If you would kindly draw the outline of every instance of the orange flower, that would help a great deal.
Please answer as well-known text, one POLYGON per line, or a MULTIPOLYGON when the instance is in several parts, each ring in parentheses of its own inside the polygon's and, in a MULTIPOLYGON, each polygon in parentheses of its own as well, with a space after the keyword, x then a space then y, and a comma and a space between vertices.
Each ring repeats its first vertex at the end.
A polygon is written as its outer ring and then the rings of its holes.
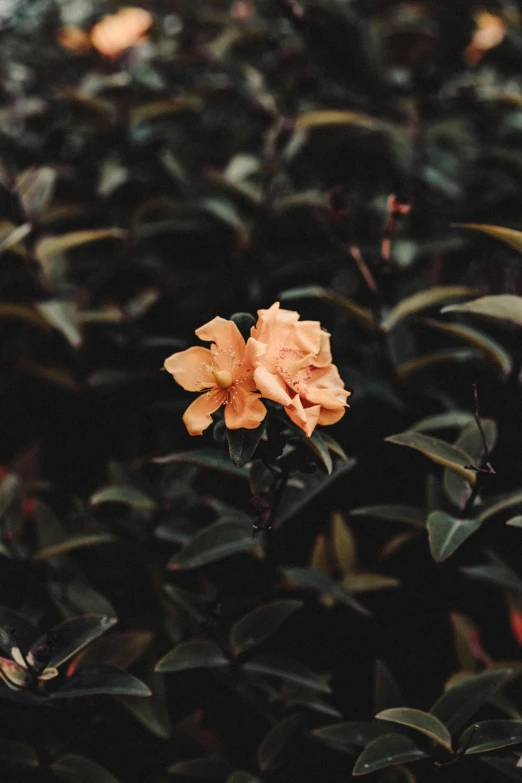
POLYGON ((259 319, 252 331, 248 344, 251 349, 255 367, 254 377, 257 387, 263 396, 281 404, 292 421, 304 430, 307 436, 311 435, 317 424, 326 425, 335 423, 344 415, 347 397, 352 393, 345 389, 336 367, 332 363, 329 334, 321 329, 320 323, 316 321, 300 321, 298 312, 281 309, 277 302, 267 310, 258 311, 259 319))
POLYGON ((164 363, 165 368, 185 390, 204 392, 186 409, 183 420, 190 435, 200 435, 212 422, 211 416, 221 405, 225 405, 225 422, 228 429, 254 429, 266 417, 266 409, 255 390, 254 369, 249 349, 234 322, 217 317, 195 331, 200 340, 212 342, 211 348, 195 347, 173 354, 164 363))
POLYGON ((104 16, 91 30, 91 43, 100 53, 108 57, 116 57, 126 49, 137 44, 152 24, 153 19, 150 13, 144 9, 136 7, 123 7, 116 14, 104 16))

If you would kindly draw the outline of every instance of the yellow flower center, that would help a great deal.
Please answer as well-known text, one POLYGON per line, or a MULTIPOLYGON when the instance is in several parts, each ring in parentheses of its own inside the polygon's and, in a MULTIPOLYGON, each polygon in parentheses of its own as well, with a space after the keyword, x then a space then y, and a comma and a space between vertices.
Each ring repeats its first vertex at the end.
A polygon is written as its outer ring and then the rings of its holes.
POLYGON ((212 374, 217 384, 220 388, 225 389, 229 387, 233 383, 233 378, 231 372, 227 370, 220 370, 216 368, 212 368, 212 374))

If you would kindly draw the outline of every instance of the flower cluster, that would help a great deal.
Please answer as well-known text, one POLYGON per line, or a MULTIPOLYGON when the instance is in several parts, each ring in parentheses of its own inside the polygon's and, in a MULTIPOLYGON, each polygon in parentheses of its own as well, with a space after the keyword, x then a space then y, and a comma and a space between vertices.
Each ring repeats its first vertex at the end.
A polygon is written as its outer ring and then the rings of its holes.
POLYGON ((269 309, 258 311, 258 319, 246 343, 234 322, 218 317, 196 330, 196 334, 201 340, 211 342, 211 348, 195 347, 174 354, 165 361, 164 367, 185 390, 203 393, 185 410, 183 421, 191 435, 200 435, 212 422, 211 416, 221 405, 225 405, 225 423, 228 429, 252 429, 258 426, 266 416, 266 409, 261 397, 282 405, 291 420, 310 437, 317 424, 326 425, 336 423, 344 414, 350 392, 346 390, 332 359, 329 333, 323 330, 318 321, 300 321, 298 312, 281 309, 277 301, 269 309))

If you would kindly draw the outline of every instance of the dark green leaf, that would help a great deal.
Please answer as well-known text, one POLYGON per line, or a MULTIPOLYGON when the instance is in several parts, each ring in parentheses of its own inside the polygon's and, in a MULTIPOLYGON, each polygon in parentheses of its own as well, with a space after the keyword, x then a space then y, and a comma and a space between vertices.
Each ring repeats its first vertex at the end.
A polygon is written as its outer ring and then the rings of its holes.
POLYGON ((476 293, 474 289, 464 286, 454 285, 456 286, 437 286, 423 290, 403 299, 399 304, 395 306, 383 320, 382 327, 385 331, 389 331, 393 328, 401 321, 427 308, 433 307, 451 299, 458 299, 467 297, 476 293))
POLYGON ((104 664, 126 670, 142 657, 150 645, 154 637, 153 632, 146 630, 138 629, 129 631, 116 632, 109 635, 100 637, 90 644, 88 648, 82 653, 81 660, 82 665, 89 664, 104 664))
POLYGON ((274 601, 260 606, 243 617, 232 626, 230 637, 230 644, 234 655, 238 655, 254 646, 259 644, 266 640, 286 619, 292 613, 304 605, 301 601, 290 599, 274 601))
POLYGON ((433 461, 459 474, 471 484, 476 484, 476 474, 468 467, 474 463, 469 454, 461 449, 433 436, 427 436, 419 432, 407 431, 402 433, 386 437, 385 441, 395 444, 405 446, 419 451, 433 461))
POLYGON ((381 723, 358 721, 338 723, 316 729, 311 733, 318 739, 328 745, 344 752, 350 752, 355 748, 363 748, 370 742, 376 738, 389 733, 389 728, 381 723))
POLYGON ((421 432, 449 428, 462 428, 475 419, 471 412, 456 410, 451 410, 444 413, 434 415, 423 418, 410 428, 413 431, 421 432))
POLYGON ((506 524, 513 527, 522 528, 522 516, 519 515, 512 518, 507 521, 506 524))
POLYGON ((162 739, 168 739, 171 735, 171 727, 166 695, 166 691, 163 677, 159 674, 150 673, 145 679, 146 683, 151 689, 152 693, 151 697, 146 699, 141 697, 120 695, 116 697, 117 701, 135 717, 149 732, 162 739))
POLYGON ((291 301, 304 298, 315 298, 327 302, 344 313, 353 320, 366 329, 370 331, 375 331, 376 327, 375 320, 370 310, 362 307, 354 301, 319 286, 311 285, 290 289, 279 294, 280 301, 291 301))
POLYGON ((325 489, 338 478, 346 473, 354 467, 356 462, 353 458, 346 461, 337 461, 331 474, 326 476, 322 473, 318 472, 310 475, 299 475, 299 478, 293 479, 287 484, 280 504, 277 513, 277 518, 276 527, 294 515, 304 507, 309 504, 311 500, 325 489))
POLYGON ((516 491, 505 493, 488 498, 483 504, 478 511, 477 516, 483 521, 488 519, 503 511, 508 510, 522 506, 522 490, 516 490, 516 491))
POLYGON ((412 762, 427 758, 428 754, 418 748, 409 737, 399 734, 388 733, 373 740, 367 745, 357 760, 352 773, 353 777, 368 774, 380 769, 397 764, 412 762))
POLYGON ((308 668, 299 662, 289 658, 277 655, 264 655, 250 660, 241 666, 245 671, 268 675, 279 678, 286 682, 294 683, 305 687, 311 690, 324 693, 330 693, 330 689, 324 678, 308 669, 308 668))
POLYGON ((214 668, 226 665, 228 662, 220 648, 216 643, 208 640, 191 640, 180 644, 166 655, 156 664, 155 671, 164 673, 167 672, 182 671, 190 669, 205 668, 214 668))
POLYGON ((10 657, 12 648, 17 647, 25 651, 31 647, 39 635, 38 629, 19 614, 4 606, 0 606, 0 647, 7 656, 10 657))
POLYGON ((399 379, 404 380, 413 374, 437 368, 441 369, 444 365, 453 363, 462 364, 470 361, 476 358, 480 358, 480 354, 471 349, 465 348, 449 348, 433 352, 424 354, 403 362, 396 367, 396 373, 399 379))
POLYGON ((287 755, 291 750, 297 739, 301 730, 303 722, 302 717, 299 712, 284 719, 275 725, 264 737, 258 749, 257 756, 258 764, 262 773, 272 772, 283 764, 287 755))
POLYGON ((68 783, 118 783, 118 779, 110 773, 98 763, 80 755, 74 754, 68 754, 63 756, 51 764, 51 768, 56 777, 68 783))
POLYGON ((480 519, 460 519, 452 516, 442 511, 433 511, 428 517, 427 524, 430 548, 434 560, 439 563, 445 560, 453 554, 464 541, 483 525, 480 519))
POLYGON ((309 588, 316 590, 322 595, 329 596, 362 614, 369 615, 369 611, 361 604, 346 590, 340 585, 335 582, 326 574, 314 568, 300 567, 283 568, 284 575, 289 582, 296 584, 302 587, 309 588))
POLYGON ((89 502, 94 505, 98 505, 104 503, 119 503, 131 506, 147 514, 152 513, 156 508, 156 502, 135 487, 127 485, 118 486, 114 485, 110 485, 99 490, 92 495, 89 502))
POLYGON ((374 682, 373 699, 375 712, 379 712, 391 708, 404 706, 405 702, 405 698, 400 687, 386 663, 381 658, 377 658, 375 662, 374 673, 374 682))
POLYGON ((171 765, 167 768, 167 772, 173 775, 180 775, 192 778, 198 779, 224 781, 230 772, 230 766, 219 758, 214 756, 207 757, 178 762, 171 765))
POLYGON ((522 253, 522 232, 504 227, 487 224, 461 223, 455 223, 455 227, 481 232, 508 245, 522 253))
POLYGON ((504 775, 520 783, 522 783, 522 769, 518 768, 517 760, 513 756, 505 758, 487 757, 482 757, 481 755, 480 760, 492 768, 504 775))
POLYGON ((193 465, 203 468, 217 470, 233 476, 248 479, 248 470, 244 467, 240 468, 233 464, 226 453, 215 449, 197 449, 195 450, 176 453, 163 457, 155 458, 153 461, 158 464, 164 464, 177 463, 193 465))
MULTIPOLYGON (((58 667, 85 646, 115 625, 118 618, 94 614, 71 618, 54 627, 51 632, 53 653, 48 663, 48 667, 58 667)), ((45 634, 33 645, 33 649, 40 645, 48 644, 49 635, 45 634)))
POLYGON ((264 434, 266 426, 265 420, 254 429, 240 429, 232 430, 227 428, 226 432, 228 442, 230 459, 238 468, 242 468, 251 460, 259 442, 264 434))
POLYGON ((65 554, 75 550, 110 543, 117 541, 116 537, 108 533, 95 533, 93 534, 72 536, 36 552, 32 557, 33 562, 40 562, 49 558, 65 554))
POLYGON ((172 584, 164 584, 164 591, 170 596, 175 603, 179 606, 197 622, 202 622, 206 617, 208 602, 200 596, 190 593, 172 584))
POLYGON ((471 719, 478 709, 489 700, 492 695, 506 682, 510 675, 510 670, 494 670, 467 677, 459 681, 446 690, 433 705, 430 712, 444 722, 452 734, 456 732, 471 719))
POLYGON ((512 366, 512 360, 510 355, 504 348, 504 347, 487 335, 471 327, 460 324, 448 323, 437 321, 433 319, 423 319, 422 323, 437 329, 465 342, 477 349, 495 364, 497 365, 506 377, 510 374, 512 366))
POLYGON ((150 696, 152 692, 143 682, 127 672, 114 668, 102 665, 82 666, 56 690, 49 697, 54 700, 58 699, 82 697, 101 694, 115 695, 150 696))
POLYGON ((426 513, 424 509, 411 506, 396 504, 381 504, 379 505, 366 506, 350 510, 350 516, 367 516, 382 520, 404 523, 423 530, 426 526, 426 513))
POLYGON ((463 312, 485 317, 501 320, 518 326, 522 325, 522 297, 508 294, 500 294, 502 295, 485 296, 463 304, 448 306, 441 310, 442 313, 449 312, 463 312))
POLYGON ((420 732, 428 737, 435 742, 451 752, 451 735, 446 727, 435 715, 416 709, 404 707, 399 707, 382 711, 376 715, 376 719, 385 720, 403 725, 420 732))
POLYGON ((461 736, 459 742, 460 748, 463 748, 466 755, 486 752, 517 744, 522 743, 522 721, 514 720, 488 720, 469 726, 461 736))
POLYGON ((505 563, 501 561, 482 565, 461 567, 460 571, 472 579, 519 593, 522 593, 522 581, 518 576, 516 572, 505 563))
POLYGON ((252 526, 243 522, 233 519, 222 519, 199 532, 184 546, 182 550, 169 561, 168 567, 172 570, 182 570, 196 568, 209 563, 218 561, 238 553, 246 552, 259 547, 259 543, 252 539, 252 526))

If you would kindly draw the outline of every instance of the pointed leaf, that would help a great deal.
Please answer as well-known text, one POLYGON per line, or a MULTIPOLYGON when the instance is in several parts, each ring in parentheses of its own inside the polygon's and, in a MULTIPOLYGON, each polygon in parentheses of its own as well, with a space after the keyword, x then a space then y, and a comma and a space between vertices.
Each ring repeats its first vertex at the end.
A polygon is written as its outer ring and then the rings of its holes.
POLYGON ((341 126, 349 126, 362 127, 368 129, 377 129, 379 126, 378 121, 369 115, 363 113, 346 110, 328 109, 317 109, 305 112, 297 117, 294 124, 294 130, 299 131, 308 130, 319 127, 343 125, 341 126))
POLYGON ((228 442, 230 459, 238 468, 242 468, 251 460, 260 440, 262 438, 266 428, 266 422, 262 421, 255 429, 244 429, 244 428, 232 430, 227 428, 226 432, 228 442))
POLYGON ((424 509, 406 505, 396 504, 381 504, 357 508, 350 511, 350 516, 367 516, 382 520, 387 520, 407 524, 415 528, 425 529, 426 525, 426 513, 424 509))
POLYGON ((354 536, 340 513, 334 513, 331 520, 332 536, 336 558, 342 572, 347 575, 355 570, 357 563, 357 554, 354 536))
POLYGON ((377 590, 392 589, 398 587, 401 581, 398 578, 381 574, 366 572, 358 572, 346 575, 342 581, 341 586, 354 593, 365 592, 371 592, 377 590))
POLYGON ((482 565, 461 567, 460 571, 472 579, 518 593, 522 593, 522 579, 520 579, 514 570, 504 563, 492 563, 482 565))
POLYGON ((504 347, 487 335, 474 328, 461 324, 440 322, 433 319, 423 318, 422 323, 452 336, 467 343, 473 347, 478 349, 489 359, 498 366, 506 377, 510 374, 512 366, 512 360, 510 354, 506 351, 504 347))
POLYGON ((451 736, 447 728, 435 715, 415 709, 404 707, 399 707, 382 711, 375 716, 378 719, 392 722, 407 726, 427 736, 435 742, 451 752, 451 736))
POLYGON ((49 633, 42 636, 30 650, 34 651, 38 646, 50 646, 53 652, 47 666, 52 667, 58 667, 85 646, 112 627, 118 622, 117 618, 104 615, 92 614, 71 618, 56 626, 49 633))
POLYGON ((505 758, 487 757, 480 756, 480 760, 485 764, 511 779, 517 781, 518 783, 522 783, 522 770, 518 768, 518 764, 513 756, 505 758))
POLYGON ((511 511, 512 508, 522 507, 522 490, 516 490, 516 491, 505 493, 488 498, 483 504, 478 512, 477 517, 484 521, 503 511, 507 510, 511 511))
POLYGON ((32 558, 33 562, 38 562, 74 551, 88 547, 98 546, 103 544, 112 543, 117 540, 115 536, 109 533, 102 532, 93 534, 72 536, 54 544, 39 550, 33 554, 32 558))
POLYGON ((151 631, 139 629, 128 631, 116 632, 109 635, 100 637, 93 642, 78 656, 77 661, 81 660, 81 664, 102 664, 119 668, 125 670, 129 668, 142 657, 152 642, 154 636, 151 631))
POLYGON ((404 380, 413 374, 434 368, 438 368, 442 365, 454 363, 461 364, 479 358, 479 354, 474 350, 466 348, 449 348, 430 353, 424 354, 403 362, 396 367, 396 373, 399 379, 404 380))
POLYGON ((481 753, 506 747, 517 744, 522 743, 522 721, 516 720, 489 720, 470 725, 461 736, 459 742, 460 747, 463 748, 466 755, 481 753))
POLYGON ((162 457, 155 458, 153 462, 160 464, 179 463, 193 465, 204 468, 217 470, 228 474, 232 476, 247 479, 249 474, 248 469, 234 465, 227 453, 214 449, 194 449, 196 450, 175 453, 162 457))
POLYGON ((418 748, 409 737, 399 734, 388 733, 371 741, 365 748, 357 760, 352 772, 353 776, 365 775, 386 767, 398 764, 412 762, 428 758, 428 754, 418 748))
POLYGON ((365 615, 369 615, 369 611, 352 596, 349 592, 332 580, 329 576, 313 568, 299 567, 283 568, 283 573, 286 579, 290 582, 300 586, 317 590, 322 595, 329 596, 336 600, 365 615))
POLYGON ((462 728, 472 717, 481 706, 486 703, 495 692, 506 682, 510 675, 510 670, 494 670, 471 676, 461 680, 446 690, 433 705, 430 712, 444 722, 452 734, 462 728))
POLYGON ((455 227, 481 232, 508 245, 522 253, 522 232, 516 230, 494 225, 486 224, 462 223, 455 223, 455 227))
POLYGON ((299 662, 289 658, 277 655, 264 655, 250 660, 242 665, 244 671, 267 675, 279 678, 286 682, 294 683, 305 687, 311 690, 324 693, 330 693, 330 689, 324 678, 308 669, 308 668, 299 662))
POLYGON ((165 673, 166 672, 183 671, 190 669, 205 668, 216 668, 229 664, 220 648, 216 643, 209 640, 199 640, 195 639, 182 643, 165 655, 155 666, 155 671, 165 673))
POLYGON ((6 656, 10 657, 12 648, 17 647, 23 650, 28 650, 39 636, 39 632, 35 626, 20 615, 7 607, 0 606, 0 647, 6 656))
POLYGON ((288 600, 277 600, 260 606, 243 617, 232 626, 230 637, 230 643, 234 655, 236 656, 256 645, 261 643, 271 636, 287 618, 291 614, 303 606, 303 601, 290 599, 288 600))
POLYGON ((33 220, 48 206, 52 199, 54 191, 57 174, 56 170, 46 165, 36 169, 28 169, 24 171, 16 177, 16 191, 22 203, 24 211, 28 219, 33 220))
POLYGON ((404 299, 390 311, 383 321, 382 327, 385 331, 389 331, 397 325, 402 320, 415 314, 424 309, 433 307, 449 300, 463 298, 473 295, 476 291, 469 287, 456 285, 454 286, 437 286, 423 290, 404 299))
POLYGON ((132 675, 119 669, 97 664, 99 665, 88 665, 81 667, 57 690, 50 694, 52 700, 105 694, 110 695, 151 696, 151 691, 147 685, 132 675))
POLYGON ((522 325, 522 297, 513 295, 504 294, 500 295, 485 296, 460 305, 447 306, 441 310, 442 313, 449 312, 463 312, 485 317, 496 319, 520 326, 522 325))
POLYGON ((218 757, 214 756, 207 757, 178 762, 171 765, 166 769, 168 773, 174 775, 179 775, 196 779, 223 781, 230 772, 230 766, 218 757))
POLYGON ((522 528, 522 516, 518 515, 518 516, 513 517, 506 522, 506 525, 513 527, 522 528))
POLYGON ((264 737, 258 749, 257 756, 258 765, 262 773, 271 772, 281 766, 285 759, 285 756, 289 751, 297 739, 303 723, 302 717, 298 712, 282 720, 273 727, 264 737))
POLYGON ((135 487, 128 485, 116 486, 118 485, 111 485, 96 491, 90 498, 91 505, 99 505, 105 503, 119 503, 131 506, 145 513, 151 513, 155 510, 157 506, 156 502, 140 490, 135 487))
POLYGON ((472 458, 463 450, 440 439, 417 432, 407 431, 385 438, 385 441, 415 449, 423 454, 431 460, 459 474, 471 484, 476 484, 476 474, 468 467, 473 464, 472 458))
POLYGON ((66 754, 51 764, 51 768, 55 776, 60 780, 70 783, 118 783, 118 779, 110 773, 98 763, 80 755, 74 754, 66 754))
POLYGON ((183 570, 195 568, 221 560, 235 554, 247 552, 253 549, 259 548, 259 543, 252 539, 252 529, 250 525, 238 520, 225 518, 205 528, 196 534, 169 562, 168 567, 172 570, 183 570))
POLYGON ((405 705, 405 698, 400 687, 388 666, 382 658, 377 658, 375 662, 374 675, 374 683, 373 696, 374 710, 377 712, 392 708, 401 707, 405 705))
POLYGON ((343 752, 350 752, 355 748, 364 748, 368 743, 385 734, 389 735, 389 728, 381 723, 362 721, 352 721, 333 724, 313 730, 313 736, 328 745, 343 752))
POLYGON ((78 309, 76 304, 70 300, 61 300, 55 299, 37 303, 36 308, 38 311, 51 326, 60 331, 73 348, 78 348, 82 342, 82 337, 78 323, 78 309))
POLYGON ((313 285, 293 288, 280 293, 277 297, 282 301, 291 301, 304 298, 314 298, 327 302, 344 313, 353 320, 366 329, 370 331, 375 331, 376 325, 373 315, 370 310, 362 307, 354 301, 322 287, 313 285))
POLYGON ((429 537, 430 550, 435 561, 439 563, 445 560, 452 555, 465 540, 481 527, 482 523, 480 519, 460 519, 452 516, 442 511, 434 511, 428 516, 427 525, 429 537))

